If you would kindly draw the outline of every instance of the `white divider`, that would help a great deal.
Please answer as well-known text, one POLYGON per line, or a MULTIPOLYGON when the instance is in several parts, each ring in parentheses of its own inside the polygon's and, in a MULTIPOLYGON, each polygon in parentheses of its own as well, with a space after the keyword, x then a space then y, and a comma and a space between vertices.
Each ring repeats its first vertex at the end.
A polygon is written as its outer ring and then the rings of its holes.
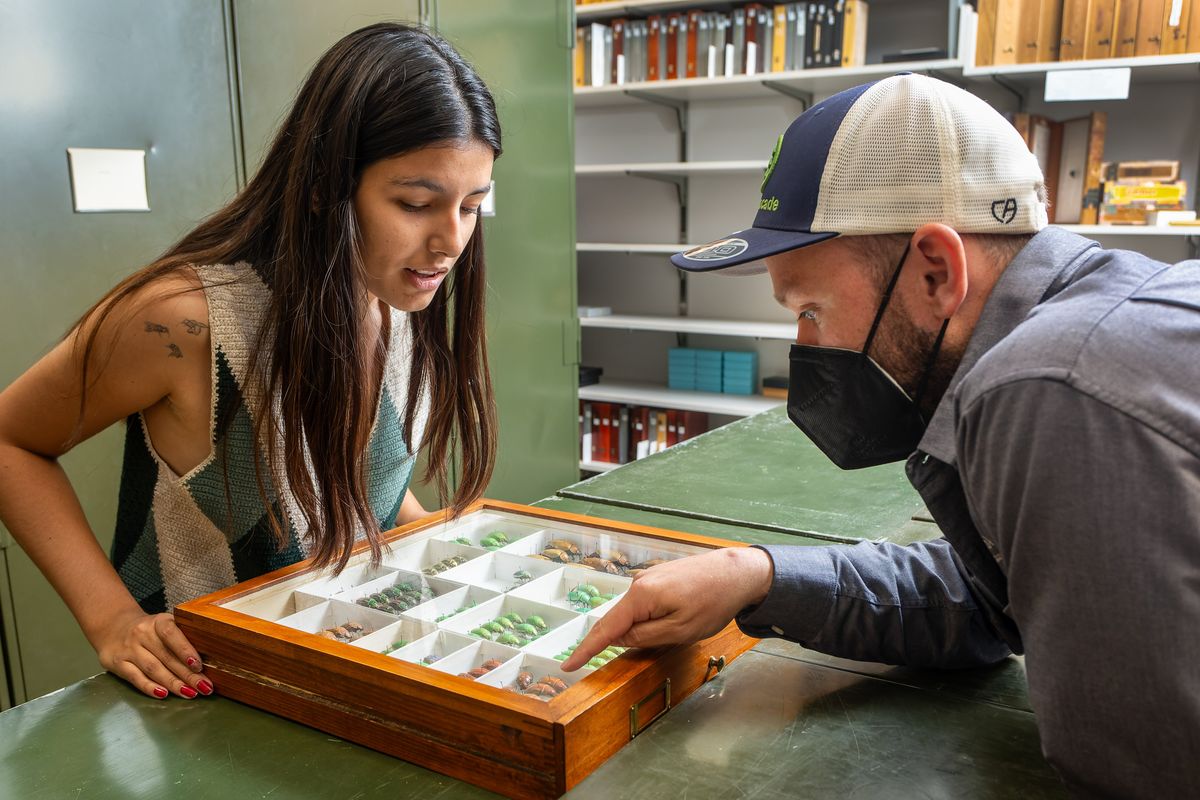
MULTIPOLYGON (((440 594, 439 596, 404 613, 405 617, 429 621, 439 625, 456 614, 469 610, 498 596, 499 592, 478 586, 460 586, 440 594)), ((449 585, 451 581, 443 581, 449 585)))
POLYGON ((577 616, 576 618, 541 637, 528 645, 524 650, 529 654, 551 659, 582 639, 590 629, 594 621, 584 616, 577 616))
POLYGON ((295 629, 319 634, 323 631, 343 626, 348 622, 356 623, 364 628, 359 639, 395 623, 395 618, 387 614, 350 603, 334 600, 329 600, 279 620, 278 623, 295 629))
POLYGON ((481 547, 480 542, 494 532, 501 532, 512 543, 540 531, 542 525, 523 523, 498 515, 482 513, 462 520, 458 523, 447 525, 435 535, 437 539, 445 541, 465 540, 470 546, 481 547))
POLYGON ((496 552, 468 562, 460 566, 441 574, 443 578, 461 583, 484 587, 497 592, 507 592, 536 578, 554 571, 560 567, 548 562, 531 559, 500 552, 496 552))
MULTIPOLYGON (((462 675, 473 669, 480 668, 488 661, 498 661, 497 669, 506 662, 520 657, 519 651, 496 643, 476 640, 472 643, 441 659, 431 665, 432 669, 454 675, 462 675)), ((469 675, 464 677, 475 678, 469 675)))
POLYGON ((431 623, 408 619, 402 619, 350 643, 354 646, 381 653, 388 654, 407 646, 436 632, 436 627, 431 623))
POLYGON ((512 591, 512 597, 526 597, 581 613, 588 613, 607 603, 615 602, 632 585, 632 579, 614 575, 610 575, 574 566, 565 566, 560 572, 545 576, 512 591), (581 594, 595 595, 599 603, 582 599, 581 594), (589 587, 597 591, 593 592, 585 591, 589 587), (612 595, 606 601, 602 598, 612 595))
POLYGON ((257 592, 245 597, 222 604, 226 608, 265 620, 276 621, 326 601, 326 598, 301 592, 294 586, 286 586, 276 590, 261 593, 257 592))
MULTIPOLYGON (((353 588, 331 598, 376 608, 362 601, 373 596, 399 590, 403 593, 418 592, 422 598, 408 608, 397 611, 381 607, 377 609, 396 616, 417 606, 430 601, 447 592, 460 588, 461 584, 436 577, 428 577, 419 573, 400 570, 370 582, 353 588)), ((388 600, 401 599, 389 597, 388 600)))
POLYGON ((526 556, 558 564, 577 564, 583 569, 594 568, 602 574, 618 574, 624 577, 647 561, 658 560, 668 561, 704 551, 685 545, 681 546, 665 543, 660 547, 611 534, 587 535, 571 530, 547 529, 502 548, 498 553, 526 556), (592 556, 611 562, 612 566, 602 569, 581 563, 592 556))
MULTIPOLYGON (((556 663, 561 663, 572 649, 578 644, 591 629, 599 618, 599 616, 588 615, 549 634, 545 637, 532 643, 524 650, 528 654, 552 660, 556 663)), ((604 665, 588 663, 582 669, 589 670, 599 668, 604 665)))
POLYGON ((356 586, 373 581, 394 572, 395 568, 383 564, 373 567, 368 563, 348 567, 339 574, 323 574, 316 579, 300 587, 297 591, 315 598, 327 599, 351 589, 356 586))
POLYGON ((430 666, 464 648, 476 644, 479 640, 443 630, 439 630, 389 654, 390 656, 412 663, 430 666))
POLYGON ((450 558, 462 558, 464 563, 488 553, 483 548, 469 547, 437 539, 427 539, 404 547, 397 547, 384 556, 383 563, 393 569, 419 572, 428 576, 439 575, 449 569, 443 569, 437 572, 428 572, 450 558))
MULTIPOLYGON (((578 614, 528 599, 503 595, 493 600, 447 620, 442 624, 443 628, 459 633, 483 638, 472 632, 484 627, 490 623, 497 622, 500 617, 512 614, 518 615, 522 620, 520 624, 537 624, 524 621, 531 617, 538 617, 546 626, 545 631, 530 641, 534 641, 579 617, 578 614)), ((511 632, 508 626, 501 626, 502 630, 492 632, 495 641, 514 646, 521 646, 520 643, 505 641, 505 636, 511 632)), ((520 637, 514 628, 511 635, 520 637)))
POLYGON ((563 691, 552 679, 560 680, 568 689, 592 670, 581 670, 571 673, 563 672, 558 662, 526 653, 519 659, 514 659, 479 679, 480 683, 504 689, 515 690, 520 694, 548 702, 563 691), (529 687, 521 692, 517 683, 523 673, 531 687, 539 684, 560 690, 555 694, 530 692, 529 687), (542 681, 549 676, 551 681, 542 681))

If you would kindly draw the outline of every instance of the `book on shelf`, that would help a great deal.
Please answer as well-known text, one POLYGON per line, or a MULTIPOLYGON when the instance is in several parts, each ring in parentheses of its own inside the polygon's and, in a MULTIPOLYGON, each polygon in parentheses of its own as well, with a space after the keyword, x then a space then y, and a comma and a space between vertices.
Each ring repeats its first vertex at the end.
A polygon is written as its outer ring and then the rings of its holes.
POLYGON ((605 403, 581 400, 579 407, 581 460, 603 463, 624 464, 658 453, 707 431, 709 426, 709 415, 704 412, 689 411, 616 403, 605 403))
POLYGON ((1040 44, 1039 35, 1042 6, 1053 2, 1056 0, 1022 0, 1018 21, 1016 56, 1017 63, 1034 63, 1039 60, 1038 53, 1040 44))
POLYGON ((843 30, 841 67, 860 67, 865 64, 869 5, 863 0, 846 0, 843 11, 843 30))
POLYGON ((1049 204, 1049 221, 1058 224, 1097 224, 1102 197, 1102 170, 1104 143, 1106 132, 1106 117, 1103 111, 1061 122, 1039 115, 1018 112, 1007 116, 1037 159, 1045 179, 1049 204))
POLYGON ((1190 18, 1195 12, 1195 0, 1174 0, 1165 7, 1163 29, 1161 36, 1161 51, 1164 55, 1185 53, 1191 50, 1200 49, 1200 45, 1194 42, 1190 48, 1188 43, 1190 18))
POLYGON ((723 12, 698 9, 653 14, 644 20, 623 15, 606 23, 592 22, 577 29, 576 46, 584 51, 575 57, 576 86, 597 86, 687 78, 718 78, 736 75, 778 73, 811 67, 858 66, 865 64, 868 3, 864 0, 838 0, 825 3, 745 3, 723 12), (814 39, 809 33, 809 15, 820 20, 822 35, 814 39), (810 54, 809 46, 820 45, 810 54))
POLYGON ((1163 22, 1164 15, 1169 12, 1173 0, 1141 0, 1138 13, 1137 40, 1135 51, 1135 56, 1146 56, 1157 55, 1161 53, 1163 22))
POLYGON ((996 65, 1006 65, 1018 63, 1019 36, 1021 5, 1021 0, 998 0, 996 10, 994 50, 992 63, 996 65))
POLYGON ((1084 50, 1084 57, 1088 59, 1101 59, 1113 57, 1115 53, 1115 29, 1117 0, 1090 0, 1088 12, 1084 50))
POLYGON ((1176 54, 1200 51, 1200 19, 1196 7, 1200 0, 977 0, 975 7, 963 5, 960 10, 960 53, 970 53, 972 40, 976 66, 984 66, 1176 54))
POLYGON ((1200 0, 1187 0, 1191 5, 1188 21, 1188 25, 1186 37, 1186 42, 1187 52, 1200 52, 1200 0))
POLYGON ((975 41, 976 65, 980 67, 993 65, 995 46, 995 31, 997 10, 999 0, 978 0, 978 5, 975 41))
POLYGON ((1114 36, 1114 48, 1113 53, 1114 57, 1131 57, 1136 55, 1138 18, 1141 0, 1117 0, 1115 15, 1114 36))

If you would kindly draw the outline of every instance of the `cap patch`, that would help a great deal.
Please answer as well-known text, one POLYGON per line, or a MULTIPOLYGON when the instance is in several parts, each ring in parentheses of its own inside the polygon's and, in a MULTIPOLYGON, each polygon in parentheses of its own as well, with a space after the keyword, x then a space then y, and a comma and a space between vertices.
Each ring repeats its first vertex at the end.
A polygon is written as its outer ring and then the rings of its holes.
POLYGON ((760 187, 760 193, 765 192, 765 187, 775 168, 782 148, 784 136, 781 134, 778 138, 767 166, 760 187))
POLYGON ((705 262, 726 260, 740 255, 748 249, 749 245, 746 240, 739 238, 729 238, 698 247, 683 253, 682 256, 688 260, 705 262))

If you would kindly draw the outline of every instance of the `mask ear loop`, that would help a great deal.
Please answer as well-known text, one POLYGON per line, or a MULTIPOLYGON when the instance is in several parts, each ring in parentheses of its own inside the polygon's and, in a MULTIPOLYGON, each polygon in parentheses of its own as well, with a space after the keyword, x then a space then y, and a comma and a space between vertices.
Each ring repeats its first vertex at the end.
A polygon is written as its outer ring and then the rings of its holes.
POLYGON ((934 363, 939 352, 949 323, 949 318, 944 320, 931 352, 925 364, 923 371, 922 378, 919 384, 913 401, 915 406, 920 410, 920 403, 928 382, 934 363))
POLYGON ((862 356, 867 356, 872 342, 898 279, 901 270, 907 258, 911 245, 911 240, 907 244, 887 287, 880 306, 874 319, 862 352, 862 356))

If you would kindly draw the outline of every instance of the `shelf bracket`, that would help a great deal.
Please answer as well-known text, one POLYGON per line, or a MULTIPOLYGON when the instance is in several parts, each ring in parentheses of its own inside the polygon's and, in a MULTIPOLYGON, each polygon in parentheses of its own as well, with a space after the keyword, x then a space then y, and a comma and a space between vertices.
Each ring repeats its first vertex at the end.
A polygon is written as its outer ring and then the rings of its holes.
POLYGON ((1192 259, 1200 259, 1200 236, 1194 235, 1190 235, 1185 237, 1190 249, 1192 259))
POLYGON ((688 197, 688 177, 681 175, 674 175, 651 172, 645 172, 634 170, 627 170, 625 175, 673 184, 676 188, 680 206, 686 208, 688 197))
POLYGON ((761 86, 798 101, 802 104, 802 110, 807 110, 812 104, 812 93, 801 90, 777 81, 763 80, 761 86))
POLYGON ((960 80, 960 76, 956 76, 941 70, 925 70, 925 74, 956 86, 966 91, 967 85, 966 81, 960 80))
POLYGON ((678 129, 681 134, 687 133, 687 113, 688 105, 686 101, 678 100, 673 98, 661 97, 651 93, 634 90, 625 90, 624 94, 629 97, 652 104, 669 108, 675 112, 678 129))
POLYGON ((1015 96, 1017 100, 1017 111, 1022 113, 1025 109, 1026 101, 1025 94, 1021 92, 1018 87, 998 74, 991 74, 991 78, 993 82, 1005 89, 1015 96))

